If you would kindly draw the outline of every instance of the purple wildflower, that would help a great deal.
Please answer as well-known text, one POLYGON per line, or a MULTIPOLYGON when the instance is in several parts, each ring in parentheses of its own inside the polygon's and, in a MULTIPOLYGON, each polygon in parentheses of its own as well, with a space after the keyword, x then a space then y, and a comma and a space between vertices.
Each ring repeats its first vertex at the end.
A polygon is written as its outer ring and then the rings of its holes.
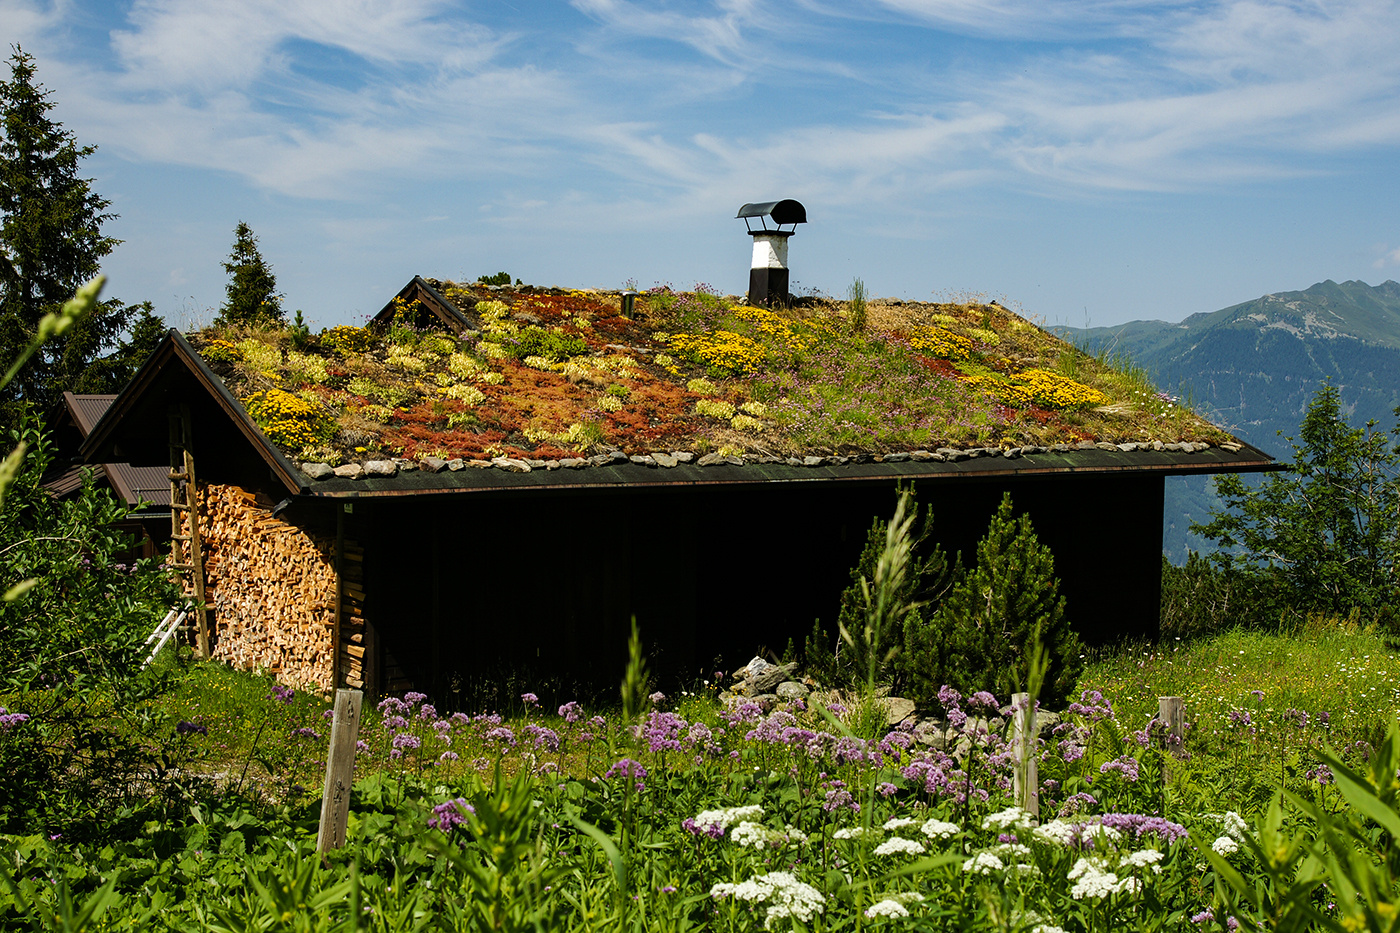
POLYGON ((653 711, 647 718, 642 727, 640 737, 647 743, 649 751, 656 753, 681 750, 680 734, 688 724, 684 719, 671 712, 653 711))
POLYGON ((986 691, 978 691, 968 698, 968 705, 973 708, 981 707, 990 711, 995 710, 999 710, 1000 706, 994 695, 986 691))
POLYGON ((716 840, 724 838, 725 832, 724 827, 716 823, 710 823, 702 826, 696 823, 695 818, 691 817, 682 821, 682 828, 694 836, 704 836, 716 840))
POLYGON ((273 699, 284 705, 292 704, 295 693, 293 689, 280 684, 274 684, 268 698, 273 699))
POLYGON ((1063 802, 1059 810, 1059 816, 1063 817, 1075 814, 1096 805, 1098 801, 1090 794, 1081 792, 1072 795, 1063 802))
POLYGON ((525 727, 525 732, 533 738, 534 748, 544 748, 549 751, 557 751, 560 744, 559 735, 553 730, 532 724, 525 727))
POLYGON ((521 694, 520 698, 526 706, 533 706, 538 704, 539 700, 537 695, 531 692, 528 692, 521 694))
POLYGON ((581 709, 576 701, 571 701, 558 707, 558 715, 564 719, 566 723, 571 724, 578 722, 582 717, 581 709))
POLYGON ((445 833, 451 832, 456 826, 466 824, 468 820, 468 814, 475 814, 474 808, 463 798, 459 797, 454 800, 445 802, 434 807, 432 816, 428 818, 427 825, 431 828, 437 829, 445 833))
POLYGON ((1112 761, 1106 762, 1100 766, 1100 772, 1105 774, 1115 772, 1122 774, 1125 780, 1132 782, 1137 782, 1139 778, 1139 762, 1130 755, 1123 755, 1112 761))
POLYGON ((897 793, 897 787, 893 784, 889 782, 882 782, 877 784, 876 791, 883 797, 887 798, 897 793))
POLYGON ((314 730, 308 727, 301 727, 292 730, 290 734, 293 737, 305 737, 317 740, 322 739, 322 736, 314 730))
POLYGON ((616 777, 628 778, 636 781, 636 791, 644 790, 645 786, 641 779, 647 777, 647 771, 640 763, 632 759, 624 758, 614 763, 604 775, 605 779, 612 779, 616 777))
POLYGON ((496 742, 504 746, 514 746, 517 742, 513 731, 507 727, 499 726, 490 730, 485 734, 484 738, 489 741, 496 742))
MULTIPOLYGON (((206 725, 186 720, 181 720, 176 726, 175 732, 179 735, 185 735, 196 734, 208 736, 208 729, 206 725)), ((6 717, 0 715, 0 725, 4 725, 3 721, 6 717)))
POLYGON ((1154 835, 1165 842, 1169 843, 1185 839, 1189 833, 1184 826, 1161 817, 1139 814, 1109 813, 1098 817, 1098 822, 1105 826, 1127 833, 1132 833, 1137 840, 1146 835, 1154 835))

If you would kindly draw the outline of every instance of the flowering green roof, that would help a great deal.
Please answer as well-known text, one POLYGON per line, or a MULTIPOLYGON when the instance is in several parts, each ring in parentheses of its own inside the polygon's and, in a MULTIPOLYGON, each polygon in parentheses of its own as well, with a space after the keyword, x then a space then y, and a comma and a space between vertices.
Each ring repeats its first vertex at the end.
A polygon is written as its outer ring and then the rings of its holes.
POLYGON ((334 327, 315 336, 286 328, 210 327, 188 338, 272 441, 297 460, 332 464, 386 458, 559 459, 619 450, 630 455, 659 451, 771 456, 839 456, 950 448, 1016 448, 1090 442, 1126 444, 1232 441, 1226 434, 1157 390, 1140 371, 1088 355, 998 303, 869 301, 860 327, 846 302, 801 298, 792 309, 758 309, 700 287, 687 293, 658 288, 638 296, 632 317, 622 317, 619 292, 428 283, 458 309, 468 326, 458 334, 401 298, 376 328, 334 327))

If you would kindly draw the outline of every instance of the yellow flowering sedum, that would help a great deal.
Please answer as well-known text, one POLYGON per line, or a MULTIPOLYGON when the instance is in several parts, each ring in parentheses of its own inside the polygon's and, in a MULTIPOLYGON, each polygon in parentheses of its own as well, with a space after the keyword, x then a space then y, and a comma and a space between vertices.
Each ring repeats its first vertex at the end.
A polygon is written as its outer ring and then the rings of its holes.
POLYGON ((695 410, 697 414, 728 420, 735 416, 735 408, 731 403, 720 400, 702 399, 696 403, 695 410))
POLYGON ((968 358, 972 351, 972 342, 968 338, 941 327, 918 327, 909 332, 909 343, 914 349, 934 357, 952 360, 963 360, 968 358))
POLYGON ((1109 399, 1104 393, 1069 378, 1041 369, 1030 369, 1003 379, 988 375, 976 375, 966 378, 968 384, 995 396, 1012 407, 1023 407, 1034 404, 1046 409, 1079 410, 1108 403, 1109 399))
POLYGON ((764 423, 756 418, 742 414, 734 416, 731 420, 731 427, 736 430, 757 433, 762 431, 764 427, 764 423))
POLYGON ((1016 377, 1037 404, 1047 408, 1070 409, 1080 409, 1106 404, 1110 401, 1107 395, 1093 388, 1063 376, 1041 369, 1030 369, 1021 373, 1016 377))
POLYGON ((253 395, 244 400, 244 407, 269 439, 282 446, 297 449, 315 445, 327 441, 335 432, 335 421, 317 407, 293 394, 274 388, 253 395))
POLYGON ((469 379, 484 371, 485 366, 466 353, 453 353, 448 358, 447 367, 449 372, 458 379, 464 380, 469 379))
POLYGON ((320 344, 344 356, 363 353, 375 343, 375 336, 365 328, 339 325, 322 333, 319 338, 320 344))
POLYGON ((278 348, 262 342, 254 338, 249 338, 239 342, 236 348, 243 361, 254 371, 265 374, 274 373, 281 367, 281 355, 278 348))
POLYGON ((670 339, 670 347, 678 356, 720 372, 738 375, 752 374, 760 369, 766 358, 765 348, 754 340, 731 331, 720 330, 712 333, 700 335, 682 334, 673 335, 670 339))
POLYGON ((687 389, 695 394, 704 395, 713 395, 717 390, 715 384, 709 380, 704 378, 691 379, 687 384, 687 389))
POLYGON ((447 388, 445 393, 446 397, 464 402, 466 405, 474 407, 480 404, 485 398, 485 394, 474 386, 467 384, 457 384, 447 388))

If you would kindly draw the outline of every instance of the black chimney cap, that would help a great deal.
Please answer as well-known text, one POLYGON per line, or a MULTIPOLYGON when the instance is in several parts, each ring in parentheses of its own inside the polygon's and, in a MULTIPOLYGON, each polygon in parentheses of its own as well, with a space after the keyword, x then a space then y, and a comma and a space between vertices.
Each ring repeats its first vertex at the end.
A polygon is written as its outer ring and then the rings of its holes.
POLYGON ((735 218, 771 217, 777 225, 807 223, 805 207, 793 198, 768 202, 745 203, 739 210, 735 218))

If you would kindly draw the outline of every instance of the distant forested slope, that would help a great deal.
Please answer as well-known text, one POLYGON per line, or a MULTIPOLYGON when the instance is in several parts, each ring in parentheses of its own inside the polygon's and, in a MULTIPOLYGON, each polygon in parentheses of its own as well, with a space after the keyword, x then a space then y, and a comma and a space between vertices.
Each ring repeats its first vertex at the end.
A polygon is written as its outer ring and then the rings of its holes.
MULTIPOLYGON (((1400 405, 1400 283, 1391 280, 1373 287, 1357 280, 1339 284, 1328 280, 1301 291, 1277 293, 1209 313, 1194 314, 1179 323, 1136 321, 1111 328, 1054 328, 1062 336, 1092 351, 1125 355, 1149 372, 1161 388, 1189 400, 1197 409, 1244 440, 1280 458, 1288 460, 1292 452, 1282 436, 1293 436, 1318 385, 1329 378, 1339 387, 1342 400, 1354 425, 1374 419, 1387 429, 1395 425, 1394 409, 1400 405)), ((1168 480, 1164 551, 1175 561, 1183 560, 1188 547, 1200 548, 1206 543, 1187 537, 1189 522, 1202 520, 1215 502, 1207 480, 1194 478, 1168 480)))

